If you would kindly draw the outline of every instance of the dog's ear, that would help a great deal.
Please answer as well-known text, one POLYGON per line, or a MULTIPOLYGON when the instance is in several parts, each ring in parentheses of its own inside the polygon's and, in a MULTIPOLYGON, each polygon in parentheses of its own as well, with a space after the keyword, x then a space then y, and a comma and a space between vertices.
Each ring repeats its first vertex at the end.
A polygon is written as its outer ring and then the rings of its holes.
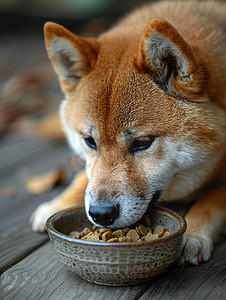
POLYGON ((99 47, 99 43, 96 39, 92 38, 83 38, 76 35, 66 29, 62 26, 52 22, 49 22, 44 25, 44 30, 46 47, 48 55, 59 78, 63 91, 67 94, 69 94, 73 91, 77 84, 79 79, 86 75, 94 68, 97 58, 99 47))
POLYGON ((141 37, 139 47, 139 64, 143 70, 145 70, 150 73, 154 81, 166 92, 171 95, 194 101, 199 101, 204 96, 205 72, 204 68, 196 54, 180 35, 173 26, 170 25, 167 21, 160 19, 152 19, 146 27, 141 37))

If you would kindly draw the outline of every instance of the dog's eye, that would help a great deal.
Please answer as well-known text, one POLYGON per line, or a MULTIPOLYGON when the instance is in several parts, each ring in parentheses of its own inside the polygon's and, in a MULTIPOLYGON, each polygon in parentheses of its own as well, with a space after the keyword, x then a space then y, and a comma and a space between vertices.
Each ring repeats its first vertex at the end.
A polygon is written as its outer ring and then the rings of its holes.
POLYGON ((128 149, 131 154, 134 154, 136 152, 145 150, 149 148, 153 142, 155 138, 154 136, 143 136, 134 139, 129 146, 129 149, 128 149))
POLYGON ((96 150, 97 148, 97 146, 94 139, 92 137, 88 136, 89 137, 84 137, 84 140, 85 142, 89 148, 94 149, 96 150))

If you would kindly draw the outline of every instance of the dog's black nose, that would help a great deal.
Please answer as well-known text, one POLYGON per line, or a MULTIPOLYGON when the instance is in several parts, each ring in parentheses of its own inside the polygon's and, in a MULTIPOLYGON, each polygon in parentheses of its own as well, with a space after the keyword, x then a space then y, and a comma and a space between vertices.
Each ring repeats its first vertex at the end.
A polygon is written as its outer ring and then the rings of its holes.
POLYGON ((103 226, 105 226, 113 224, 115 219, 116 219, 119 214, 119 205, 111 205, 104 203, 98 203, 98 205, 91 205, 89 210, 89 214, 92 218, 94 222, 103 226))

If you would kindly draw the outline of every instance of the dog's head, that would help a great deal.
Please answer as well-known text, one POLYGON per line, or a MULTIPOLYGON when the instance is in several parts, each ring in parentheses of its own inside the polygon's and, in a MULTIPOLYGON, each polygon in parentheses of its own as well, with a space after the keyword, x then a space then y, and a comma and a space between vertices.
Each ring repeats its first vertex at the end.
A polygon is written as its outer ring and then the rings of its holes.
POLYGON ((159 199, 172 200, 184 197, 192 193, 202 185, 218 161, 222 136, 219 123, 220 110, 210 102, 207 81, 207 74, 201 59, 170 24, 162 20, 156 19, 150 21, 143 33, 126 28, 122 30, 117 27, 95 39, 78 37, 61 26, 54 23, 46 23, 45 28, 46 46, 50 58, 57 73, 66 98, 61 107, 62 120, 70 144, 76 153, 85 157, 89 182, 86 190, 85 199, 86 212, 90 220, 97 225, 117 227, 127 226, 142 218, 148 207, 159 199))

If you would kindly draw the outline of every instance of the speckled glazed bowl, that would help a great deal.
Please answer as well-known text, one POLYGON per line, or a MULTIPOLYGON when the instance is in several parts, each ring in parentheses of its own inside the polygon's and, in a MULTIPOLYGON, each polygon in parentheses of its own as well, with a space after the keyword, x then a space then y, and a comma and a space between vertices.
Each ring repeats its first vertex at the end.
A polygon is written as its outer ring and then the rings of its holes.
POLYGON ((47 220, 46 226, 50 239, 60 261, 67 266, 70 270, 89 282, 105 285, 118 286, 128 285, 140 283, 146 281, 167 269, 177 258, 182 246, 182 236, 186 228, 185 219, 174 212, 162 207, 152 208, 149 213, 153 226, 161 225, 173 234, 151 241, 127 243, 117 243, 97 242, 75 239, 68 236, 71 231, 81 231, 86 227, 92 227, 87 218, 83 207, 75 207, 58 212, 47 220))

